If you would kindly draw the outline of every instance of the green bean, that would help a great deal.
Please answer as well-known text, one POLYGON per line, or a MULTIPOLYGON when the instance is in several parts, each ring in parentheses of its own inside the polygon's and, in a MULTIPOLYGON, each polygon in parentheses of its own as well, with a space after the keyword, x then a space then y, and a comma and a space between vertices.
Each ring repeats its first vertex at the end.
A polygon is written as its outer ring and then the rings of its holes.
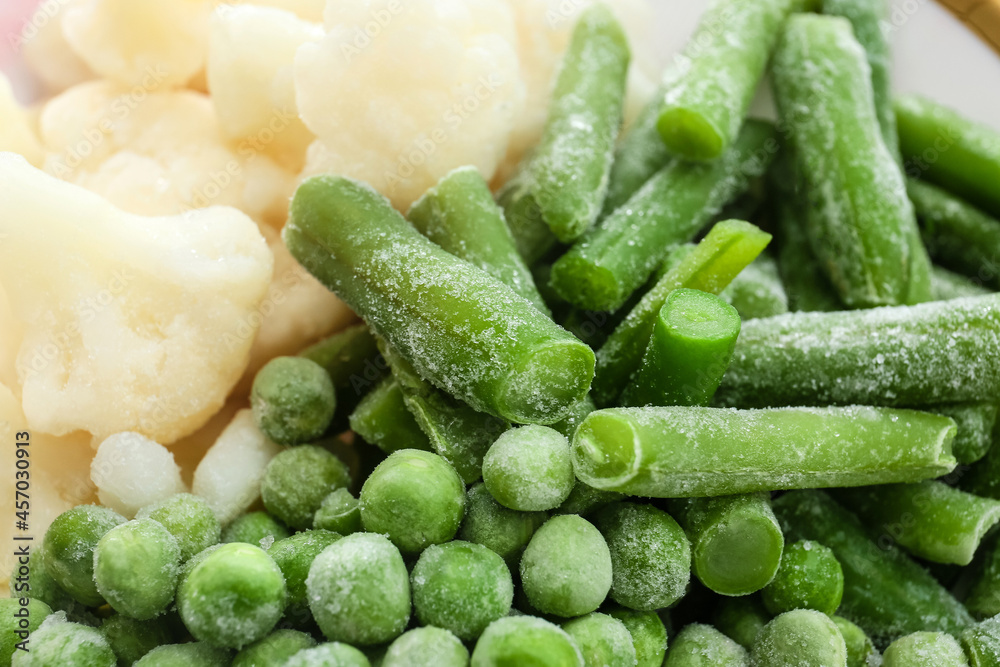
POLYGON ((413 229, 380 194, 356 181, 330 176, 308 178, 295 193, 283 235, 292 254, 324 284, 333 289, 429 381, 470 404, 473 408, 518 422, 552 423, 560 420, 585 396, 593 377, 593 352, 496 279, 439 248, 413 229))
POLYGON ((116 614, 105 619, 99 629, 117 657, 119 665, 131 666, 142 657, 157 647, 170 643, 172 634, 166 625, 159 620, 140 620, 128 617, 121 614, 116 614))
POLYGON ((767 245, 772 237, 749 223, 734 220, 717 223, 697 246, 678 257, 677 262, 642 298, 610 336, 597 355, 597 372, 591 395, 598 407, 614 403, 628 382, 634 371, 638 369, 654 328, 657 315, 673 290, 684 287, 718 294, 723 290, 739 272, 753 261, 767 245))
POLYGON ((350 429, 366 441, 375 445, 388 454, 401 449, 416 449, 432 451, 433 447, 406 404, 402 387, 398 381, 392 376, 385 378, 363 397, 349 417, 350 429))
POLYGON ((972 464, 958 480, 958 488, 978 496, 1000 500, 1000 447, 995 446, 1000 434, 1000 419, 991 434, 991 442, 985 455, 979 460, 972 464))
POLYGON ((742 647, 711 626, 694 623, 686 626, 672 641, 663 667, 747 667, 749 664, 747 651, 742 647))
POLYGON ((969 569, 968 574, 967 591, 963 601, 965 606, 976 619, 984 619, 1000 614, 1000 541, 994 538, 979 551, 973 564, 969 569))
POLYGON ((441 667, 466 667, 469 663, 469 652, 458 638, 452 633, 437 627, 422 627, 408 631, 400 636, 389 646, 381 663, 381 667, 419 667, 423 665, 441 667))
POLYGON ((604 537, 611 557, 612 571, 611 599, 624 606, 639 611, 649 611, 666 607, 674 603, 684 595, 690 578, 691 566, 691 545, 683 530, 669 514, 652 506, 619 501, 595 513, 594 522, 604 537))
POLYGON ((482 468, 483 481, 492 496, 502 505, 510 509, 527 512, 544 511, 556 508, 568 498, 576 482, 571 461, 569 442, 565 436, 553 429, 542 426, 530 425, 506 431, 499 437, 486 454, 482 468))
POLYGON ((300 651, 316 646, 316 640, 304 632, 288 629, 281 629, 276 631, 241 650, 235 657, 232 663, 232 667, 262 667, 266 665, 280 665, 300 651))
POLYGON ((53 613, 51 608, 41 600, 35 599, 9 597, 11 598, 0 598, 0 665, 9 666, 13 655, 18 651, 17 645, 27 640, 30 647, 30 637, 39 627, 45 618, 53 613))
POLYGON ((312 528, 314 515, 328 494, 336 489, 350 487, 351 481, 349 469, 340 459, 325 449, 316 445, 305 445, 285 450, 272 458, 265 469, 261 484, 262 501, 269 512, 289 526, 296 529, 312 528))
POLYGON ((621 126, 625 86, 630 54, 626 36, 608 7, 596 4, 581 13, 574 29, 557 78, 543 135, 514 187, 499 195, 509 219, 525 215, 541 218, 555 236, 564 243, 571 242, 589 229, 595 222, 600 212, 607 189, 616 138, 621 126))
POLYGON ((961 644, 970 660, 971 667, 1000 667, 1000 617, 993 616, 966 630, 960 637, 961 644))
POLYGON ((250 544, 266 549, 277 541, 287 538, 291 534, 288 528, 268 513, 261 511, 255 511, 240 516, 223 530, 221 538, 222 543, 243 543, 250 544))
POLYGON ((177 541, 167 529, 153 519, 136 519, 111 529, 100 540, 94 550, 94 580, 98 590, 114 610, 126 616, 146 621, 162 614, 173 601, 178 579, 181 552, 177 541))
POLYGON ((812 609, 831 616, 841 604, 844 586, 844 574, 839 562, 831 549, 817 542, 809 540, 802 540, 789 544, 782 555, 780 566, 773 580, 762 590, 762 601, 771 614, 776 615, 797 609, 812 609))
POLYGON ((831 619, 839 629, 845 641, 847 652, 847 667, 869 667, 877 662, 879 655, 871 640, 860 627, 842 617, 834 615, 831 619))
POLYGON ((717 158, 736 138, 786 19, 801 3, 794 0, 768 0, 746 4, 737 0, 718 0, 709 6, 684 52, 667 78, 667 89, 657 127, 662 139, 670 151, 689 160, 711 160, 717 158))
POLYGON ((694 498, 671 501, 667 507, 684 528, 692 544, 692 568, 695 575, 710 590, 725 596, 744 596, 761 589, 772 580, 782 559, 783 535, 771 509, 769 494, 756 493, 743 495, 712 498, 694 498))
POLYGON ((471 667, 502 667, 516 665, 544 665, 548 667, 586 667, 580 650, 566 632, 557 626, 540 618, 529 616, 510 616, 496 621, 488 627, 478 641, 472 654, 471 667))
POLYGON ((791 17, 774 56, 773 75, 775 95, 780 115, 788 131, 807 205, 804 222, 811 245, 842 301, 852 308, 913 303, 930 300, 930 262, 919 239, 913 209, 905 194, 905 184, 900 169, 883 140, 871 92, 870 73, 864 51, 854 38, 850 23, 844 18, 801 15, 791 17))
POLYGON ((897 639, 887 647, 883 655, 882 667, 922 667, 928 665, 944 667, 968 667, 968 661, 958 641, 949 634, 938 632, 916 632, 897 639))
POLYGON ((573 305, 597 311, 614 311, 621 307, 631 295, 649 279, 672 245, 689 241, 719 213, 724 205, 746 189, 752 178, 763 175, 777 147, 774 125, 761 121, 749 120, 735 143, 720 160, 709 164, 700 164, 678 161, 670 163, 655 175, 627 201, 553 264, 551 282, 556 291, 573 305))
POLYGON ((974 280, 937 266, 932 266, 931 284, 933 299, 937 301, 990 294, 991 290, 984 288, 974 280))
POLYGON ((772 617, 764 607, 758 596, 752 596, 728 597, 721 599, 716 606, 712 621, 716 628, 743 647, 749 650, 759 633, 772 617))
POLYGON ((46 532, 42 546, 45 569, 60 587, 76 601, 86 606, 99 606, 105 602, 94 581, 94 551, 100 539, 113 528, 126 522, 125 518, 108 508, 92 505, 81 505, 60 514, 52 523, 46 532))
POLYGON ((221 539, 221 527, 218 520, 205 500, 190 493, 177 494, 159 502, 140 509, 136 516, 137 519, 152 519, 160 523, 174 536, 180 548, 180 559, 182 563, 212 545, 219 543, 221 539))
POLYGON ((330 642, 300 651, 284 662, 283 667, 313 667, 317 665, 332 665, 336 667, 370 667, 370 663, 366 656, 358 649, 345 643, 337 642, 330 642))
POLYGON ((799 313, 744 322, 731 363, 716 396, 716 403, 733 406, 857 404, 904 406, 913 407, 952 402, 983 401, 1000 394, 1000 369, 990 361, 992 352, 1000 346, 1000 296, 992 295, 909 306, 834 313, 799 313))
POLYGON ((278 357, 268 362, 255 376, 251 397, 251 404, 256 422, 261 431, 276 443, 284 445, 297 445, 320 438, 331 424, 336 407, 335 391, 329 375, 319 365, 304 357, 278 357))
POLYGON ((895 107, 901 151, 908 174, 921 176, 994 216, 1000 216, 1000 196, 995 185, 1000 177, 1000 134, 991 128, 963 117, 958 112, 925 98, 909 95, 896 98, 895 107))
POLYGON ((813 610, 799 609, 781 614, 767 624, 754 643, 750 656, 750 666, 757 667, 846 667, 847 655, 845 642, 836 625, 827 615, 813 610))
POLYGON ((621 621, 630 634, 636 657, 636 667, 661 667, 666 653, 667 643, 667 632, 663 622, 657 613, 652 611, 636 611, 621 607, 614 606, 605 610, 608 615, 621 621))
POLYGON ((857 515, 874 534, 881 534, 894 541, 918 557, 935 562, 965 565, 970 563, 983 537, 1000 519, 1000 501, 980 497, 958 490, 939 481, 928 480, 917 484, 901 484, 840 490, 834 494, 835 499, 857 515))
MULTIPOLYGON (((499 192, 497 196, 498 203, 502 208, 518 252, 526 264, 533 269, 533 277, 537 287, 543 295, 553 291, 549 288, 547 279, 541 279, 537 273, 542 261, 558 250, 559 242, 546 222, 532 192, 535 187, 535 178, 533 172, 533 164, 529 161, 524 161, 499 192)), ((546 303, 554 304, 550 296, 546 303)))
POLYGON ((559 432, 569 439, 573 437, 579 425, 587 415, 594 411, 596 407, 592 399, 588 395, 575 406, 569 415, 561 421, 551 425, 551 428, 559 432))
POLYGON ((639 369, 633 381, 622 394, 621 402, 623 406, 663 405, 708 405, 719 385, 731 358, 741 326, 740 316, 734 308, 716 295, 696 290, 681 288, 669 294, 655 321, 652 335, 639 369))
POLYGON ((622 622, 606 614, 593 612, 586 615, 563 623, 562 628, 574 641, 580 649, 587 667, 635 667, 637 659, 631 636, 622 622))
POLYGON ((841 565, 844 576, 844 593, 839 613, 860 626, 878 645, 884 646, 897 637, 917 631, 941 631, 956 635, 972 622, 969 614, 928 572, 891 545, 879 545, 871 541, 858 519, 821 491, 801 491, 785 494, 774 501, 774 510, 789 538, 815 540, 832 549, 841 565))
POLYGON ((326 530, 345 535, 361 531, 361 524, 359 502, 347 489, 341 488, 333 491, 325 498, 314 516, 313 527, 318 530, 326 530))
POLYGON ((317 556, 327 547, 341 539, 341 535, 330 531, 315 529, 301 532, 277 541, 266 551, 281 571, 286 583, 288 607, 303 607, 308 604, 306 582, 311 567, 317 556))
POLYGON ((542 312, 548 314, 548 308, 535 286, 530 270, 518 252, 501 210, 497 206, 487 184, 476 168, 467 166, 456 169, 447 174, 408 209, 407 217, 417 230, 445 250, 489 273, 533 304, 542 312))
POLYGON ((1000 275, 997 268, 998 255, 1000 255, 1000 220, 985 213, 943 189, 926 182, 911 178, 907 182, 907 191, 921 224, 922 237, 932 258, 946 267, 965 275, 975 278, 993 288, 1000 288, 1000 275))
POLYGON ((775 260, 766 255, 760 255, 757 259, 737 275, 726 289, 721 292, 720 296, 735 308, 743 320, 774 316, 786 313, 789 309, 788 296, 781 281, 775 260))
POLYGON ((424 550, 411 572, 410 580, 415 614, 422 624, 446 629, 461 639, 469 641, 478 638, 490 623, 509 614, 513 600, 514 590, 510 572, 501 557, 485 546, 461 541, 454 541, 441 545, 433 545, 424 550))
POLYGON ((562 515, 551 518, 536 531, 529 542, 520 561, 520 572, 522 588, 532 606, 542 612, 563 617, 581 616, 597 609, 607 596, 612 584, 612 561, 608 546, 601 534, 592 524, 576 515, 562 515))
POLYGON ((771 490, 921 481, 950 472, 957 465, 949 450, 955 429, 951 419, 927 413, 860 406, 836 408, 788 408, 761 410, 736 410, 696 407, 661 407, 598 410, 586 418, 573 441, 574 468, 579 480, 596 488, 652 497, 673 498, 725 495, 771 490))
POLYGON ((485 546, 501 556, 509 566, 516 566, 521 554, 537 528, 545 522, 547 515, 543 512, 520 512, 508 509, 496 502, 483 483, 479 483, 470 487, 467 492, 465 517, 458 535, 459 539, 485 546))
POLYGON ((157 647, 141 658, 138 662, 134 663, 134 667, 228 667, 231 663, 231 654, 225 649, 212 646, 204 642, 193 642, 182 644, 173 644, 157 647))
POLYGON ((15 653, 11 664, 19 667, 54 667, 59 666, 116 667, 117 659, 107 640, 97 629, 67 621, 59 615, 55 614, 46 619, 30 636, 29 650, 15 653))
POLYGON ((584 517, 597 511, 608 505, 625 499, 624 494, 596 489, 577 481, 574 486, 569 496, 553 513, 558 514, 577 514, 584 517))

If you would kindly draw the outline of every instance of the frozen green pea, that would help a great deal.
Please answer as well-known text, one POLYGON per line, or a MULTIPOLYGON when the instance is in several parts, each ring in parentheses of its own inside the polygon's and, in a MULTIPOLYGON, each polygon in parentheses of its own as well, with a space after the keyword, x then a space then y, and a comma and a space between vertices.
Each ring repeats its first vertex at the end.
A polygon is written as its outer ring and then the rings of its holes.
POLYGON ((16 645, 28 639, 30 647, 31 636, 39 627, 46 618, 53 613, 52 609, 41 600, 24 598, 0 598, 0 665, 6 666, 10 665, 11 659, 17 650, 16 645))
POLYGON ((439 544, 454 538, 464 515, 465 495, 464 484, 452 467, 438 455, 416 450, 400 450, 392 454, 376 468, 365 482, 360 495, 360 511, 362 523, 366 531, 386 535, 404 554, 418 553, 431 544, 439 544))
POLYGON ((444 629, 436 627, 423 627, 411 630, 398 637, 388 648, 381 662, 381 667, 466 667, 469 663, 469 653, 458 637, 444 629))
POLYGON ((316 512, 313 519, 313 527, 318 530, 328 530, 344 535, 361 531, 361 524, 359 502, 345 487, 333 491, 325 498, 316 512))
POLYGON ((243 543, 252 544, 265 549, 270 547, 274 542, 287 538, 291 533, 285 525, 266 512, 260 511, 255 511, 240 516, 223 530, 221 538, 222 543, 243 543))
POLYGON ((118 659, 118 663, 120 667, 130 666, 155 648, 169 643, 172 638, 172 634, 166 625, 161 619, 149 620, 141 620, 130 618, 121 614, 116 614, 105 619, 99 629, 101 633, 108 642, 118 659))
POLYGON ((604 508, 595 515, 594 521, 606 541, 612 562, 613 578, 610 594, 614 601, 629 608, 642 611, 653 610, 669 606, 682 597, 690 580, 691 564, 691 546, 685 532, 669 514, 652 506, 621 501, 604 508))
POLYGON ((577 481, 572 491, 565 501, 552 513, 557 514, 577 514, 584 517, 610 504, 625 499, 624 494, 596 489, 577 481))
POLYGON ((385 378, 363 397, 349 417, 350 429, 366 441, 375 445, 387 454, 402 449, 419 449, 429 451, 433 449, 431 442, 418 423, 407 405, 401 384, 395 377, 390 376, 385 378))
POLYGON ((313 561, 306 584, 309 605, 316 621, 325 636, 332 641, 343 641, 362 647, 390 641, 403 632, 409 620, 411 609, 411 595, 408 573, 399 550, 384 536, 367 533, 356 533, 340 540, 329 546, 313 561))
POLYGON ((745 648, 749 650, 759 633, 772 617, 764 607, 758 596, 754 595, 748 595, 739 597, 725 597, 717 604, 713 617, 713 622, 716 628, 745 648))
POLYGON ((14 655, 11 664, 16 667, 117 667, 117 659, 108 641, 97 629, 83 625, 66 621, 63 613, 57 612, 44 620, 39 628, 30 635, 29 651, 17 651, 14 655))
POLYGON ((562 515, 551 518, 536 531, 525 550, 520 563, 520 572, 522 587, 530 604, 541 612, 564 617, 574 617, 589 613, 597 609, 607 596, 612 584, 612 561, 608 546, 604 538, 595 526, 577 515, 562 515))
POLYGON ((184 624, 195 638, 219 646, 239 649, 267 635, 284 613, 287 594, 282 572, 266 552, 259 548, 242 543, 232 543, 220 546, 206 555, 183 576, 177 592, 177 604, 184 624))
POLYGON ((292 528, 303 529, 312 527, 313 516, 329 493, 336 489, 350 486, 351 481, 349 469, 341 460, 322 447, 314 445, 304 445, 282 451, 268 463, 261 481, 261 496, 264 504, 269 512, 292 528))
POLYGON ((192 643, 166 645, 155 648, 135 663, 133 667, 228 667, 231 663, 231 653, 224 648, 212 646, 204 642, 194 642, 192 643))
POLYGON ((507 431, 501 435, 491 447, 484 458, 482 473, 485 486, 500 504, 511 509, 522 511, 543 511, 557 508, 569 495, 575 483, 568 439, 553 429, 543 426, 529 425, 507 431))
POLYGON ((446 629, 464 640, 475 640, 490 623, 508 614, 513 600, 514 590, 510 572, 501 557, 485 546, 461 541, 454 541, 440 545, 431 545, 423 552, 413 568, 410 578, 414 610, 421 623, 446 629))
POLYGON ((872 641, 860 627, 848 620, 840 616, 831 616, 831 619, 839 629, 844 639, 847 652, 847 667, 869 667, 878 661, 879 655, 872 641))
POLYGON ((622 622, 630 635, 636 656, 636 667, 661 667, 666 653, 667 643, 667 632, 663 622, 657 613, 652 611, 635 611, 623 607, 613 606, 605 611, 610 616, 622 622))
POLYGON ((283 663, 283 667, 371 667, 371 663, 363 653, 355 647, 339 642, 330 642, 299 651, 283 663))
POLYGON ((54 611, 67 611, 72 616, 71 612, 80 605, 63 589, 59 585, 51 575, 45 565, 43 555, 44 549, 33 550, 29 556, 26 563, 19 562, 17 566, 10 574, 9 591, 11 598, 28 598, 38 600, 46 604, 54 611))
POLYGON ((77 601, 87 606, 99 606, 105 602, 94 581, 94 550, 101 538, 111 529, 127 521, 124 517, 108 508, 92 505, 74 507, 61 514, 53 521, 46 533, 42 546, 46 569, 59 586, 77 601))
POLYGON ((927 666, 940 667, 968 667, 969 663, 958 641, 947 633, 923 631, 904 636, 891 643, 883 653, 882 667, 923 667, 927 666))
POLYGON ((301 532, 276 542, 267 550, 268 554, 280 569, 284 577, 288 594, 288 604, 303 605, 307 603, 306 581, 313 561, 325 548, 342 538, 340 534, 324 530, 317 529, 301 532))
POLYGON ((284 662, 302 650, 314 647, 318 643, 309 635, 300 631, 288 629, 280 629, 244 648, 236 654, 231 667, 267 667, 286 664, 284 662))
POLYGON ((844 577, 840 564, 832 550, 816 541, 802 540, 788 545, 782 554, 780 566, 773 580, 762 591, 763 602, 770 613, 775 615, 796 609, 812 609, 831 615, 838 609, 843 595, 844 577))
POLYGON ((543 665, 547 667, 586 667, 580 649, 564 630, 549 622, 533 616, 510 616, 494 622, 486 629, 476 644, 471 660, 471 667, 506 667, 516 665, 543 665))
POLYGON ((972 667, 1000 667, 1000 616, 994 616, 964 631, 960 638, 961 644, 970 660, 972 667))
POLYGON ((562 628, 575 642, 581 651, 586 667, 634 667, 637 662, 636 652, 632 642, 632 637, 622 622, 606 614, 593 612, 584 616, 563 623, 562 628))
POLYGON ((221 527, 218 520, 205 500, 195 495, 185 493, 174 495, 167 499, 140 509, 136 516, 137 519, 152 519, 164 526, 176 539, 181 551, 181 562, 186 561, 196 554, 221 541, 221 527))
POLYGON ((152 519, 135 519, 112 529, 102 537, 94 551, 94 578, 98 590, 111 606, 120 613, 136 619, 147 620, 162 614, 173 600, 177 584, 180 562, 180 548, 174 536, 161 524, 152 519))
POLYGON ((745 667, 749 664, 747 650, 712 626, 694 623, 685 627, 671 642, 664 667, 745 667))
POLYGON ((485 546, 499 555, 511 566, 516 565, 522 553, 535 531, 548 518, 545 512, 521 512, 509 509, 499 504, 488 491, 482 482, 469 487, 466 498, 466 513, 458 535, 459 539, 485 546))
POLYGON ((251 393, 251 405, 256 423, 262 432, 275 442, 284 445, 295 445, 313 441, 323 436, 332 421, 336 406, 335 390, 331 378, 323 368, 309 359, 302 357, 276 357, 260 369, 255 377, 251 393))
POLYGON ((781 614, 767 624, 756 640, 750 654, 750 667, 846 667, 847 655, 845 642, 836 625, 826 614, 812 610, 799 609, 781 614))

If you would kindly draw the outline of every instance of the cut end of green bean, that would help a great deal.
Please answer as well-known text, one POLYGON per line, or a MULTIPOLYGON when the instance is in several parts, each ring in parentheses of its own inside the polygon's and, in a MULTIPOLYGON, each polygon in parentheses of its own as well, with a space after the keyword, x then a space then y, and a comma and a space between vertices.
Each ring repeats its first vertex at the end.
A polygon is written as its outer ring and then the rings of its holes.
POLYGON ((661 112, 657 125, 657 129, 664 143, 670 151, 691 160, 713 160, 721 154, 727 143, 721 132, 703 114, 686 108, 669 106, 661 112))
POLYGON ((641 455, 639 436, 629 419, 622 419, 613 413, 598 411, 588 416, 578 429, 573 443, 574 459, 574 469, 579 479, 586 480, 588 485, 600 489, 612 489, 626 484, 636 476, 641 455))
POLYGON ((501 412, 513 421, 521 423, 555 423, 565 417, 588 393, 596 362, 594 353, 591 349, 575 340, 553 340, 549 344, 541 346, 521 359, 501 387, 497 400, 501 412))
POLYGON ((773 516, 762 515, 750 507, 745 511, 736 510, 726 521, 713 524, 694 545, 693 558, 693 569, 698 578, 710 589, 720 594, 734 596, 746 595, 761 589, 771 581, 780 563, 783 547, 783 535, 773 516))

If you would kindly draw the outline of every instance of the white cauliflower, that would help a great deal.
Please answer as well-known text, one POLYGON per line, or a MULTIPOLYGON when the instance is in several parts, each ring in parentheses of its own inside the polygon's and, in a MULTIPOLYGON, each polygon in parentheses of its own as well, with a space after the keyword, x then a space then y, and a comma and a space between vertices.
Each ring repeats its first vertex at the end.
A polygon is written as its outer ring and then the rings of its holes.
POLYGON ((403 209, 450 170, 463 165, 474 165, 489 179, 506 152, 510 130, 522 104, 523 93, 516 51, 516 38, 509 10, 503 0, 374 0, 366 3, 328 2, 325 19, 326 37, 320 42, 300 46, 295 61, 295 83, 300 116, 319 139, 309 150, 305 174, 336 172, 368 182, 403 209))
POLYGON ((219 409, 246 366, 252 338, 239 335, 243 329, 256 330, 255 314, 272 276, 273 259, 254 222, 233 208, 215 207, 171 217, 145 218, 125 213, 97 195, 44 174, 13 153, 0 154, 0 279, 24 333, 16 361, 23 409, 34 431, 61 435, 84 429, 100 439, 121 431, 134 431, 166 444, 196 430, 219 409))
POLYGON ((302 20, 292 13, 270 7, 248 6, 225 6, 216 10, 211 20, 207 77, 220 126, 225 134, 234 141, 246 142, 273 157, 292 171, 299 172, 304 162, 306 149, 315 138, 298 117, 293 76, 293 65, 296 51, 304 43, 320 40, 325 35, 320 25, 302 20))
POLYGON ((90 466, 91 479, 97 488, 100 503, 132 519, 141 508, 187 491, 180 474, 180 469, 169 450, 139 433, 123 432, 108 437, 100 444, 90 466))
POLYGON ((293 176, 247 142, 234 147, 227 143, 219 130, 211 101, 204 95, 186 90, 141 94, 102 80, 79 85, 48 102, 40 118, 41 137, 49 153, 44 167, 51 174, 94 191, 129 212, 142 215, 168 215, 212 205, 235 206, 258 221, 280 225, 287 214, 287 200, 293 186, 293 176))
POLYGON ((242 0, 232 0, 228 2, 223 0, 219 4, 232 6, 251 5, 272 7, 294 13, 301 19, 315 23, 319 23, 323 21, 324 10, 327 0, 242 0))
POLYGON ((15 37, 16 44, 21 47, 25 63, 39 82, 43 84, 49 93, 56 94, 80 83, 93 79, 95 75, 86 64, 73 50, 65 38, 63 27, 63 20, 68 9, 80 0, 60 0, 55 7, 51 1, 41 3, 19 35, 15 37))
POLYGON ((9 80, 0 72, 0 151, 14 152, 23 156, 33 165, 40 166, 44 157, 44 152, 34 129, 31 125, 28 113, 17 101, 9 80))

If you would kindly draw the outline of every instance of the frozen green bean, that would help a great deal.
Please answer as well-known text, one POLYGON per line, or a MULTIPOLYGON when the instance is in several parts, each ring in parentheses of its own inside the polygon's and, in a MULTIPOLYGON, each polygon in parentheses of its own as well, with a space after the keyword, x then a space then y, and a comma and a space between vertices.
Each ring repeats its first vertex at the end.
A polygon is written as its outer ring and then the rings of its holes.
POLYGON ((968 667, 969 663, 958 641, 950 635, 942 632, 917 632, 899 638, 887 647, 883 654, 882 667, 922 667, 930 665, 937 667, 968 667))
POLYGON ((567 633, 557 626, 540 618, 529 616, 510 616, 493 622, 485 631, 476 644, 471 659, 471 667, 503 667, 517 665, 544 665, 548 667, 586 667, 580 650, 567 633))
POLYGON ((477 483, 467 490, 465 516, 458 535, 459 539, 485 546, 501 556, 509 566, 515 566, 536 529, 547 520, 546 512, 520 512, 504 507, 497 502, 482 483, 477 483))
POLYGON ((719 385, 732 356, 741 325, 740 317, 735 308, 714 294, 681 287, 669 294, 655 321, 652 335, 638 371, 633 380, 622 394, 621 403, 626 406, 708 405, 719 385))
POLYGON ((668 503, 668 508, 684 528, 692 544, 692 568, 695 575, 710 590, 725 596, 744 596, 761 589, 772 580, 782 559, 784 539, 770 505, 770 496, 765 493, 751 493, 746 495, 680 499, 668 503))
POLYGON ((413 229, 380 194, 362 183, 334 176, 317 176, 306 180, 295 193, 283 235, 291 253, 324 284, 333 289, 429 381, 470 404, 474 408, 517 422, 553 423, 564 417, 586 394, 593 376, 594 352, 490 275, 442 250, 413 229))
POLYGON ((342 535, 352 534, 361 530, 361 524, 359 502, 347 489, 341 488, 335 490, 324 499, 320 507, 316 512, 313 519, 313 527, 318 530, 326 530, 338 533, 342 535))
POLYGON ((970 660, 971 667, 1000 667, 1000 617, 994 616, 965 631, 960 638, 962 646, 970 660))
POLYGON ((987 289, 973 279, 967 277, 937 266, 932 266, 931 283, 933 300, 937 301, 990 294, 991 290, 987 289))
POLYGON ((631 295, 647 281, 666 256, 672 245, 689 241, 719 213, 723 206, 745 190, 753 178, 762 176, 777 148, 773 124, 750 119, 737 141, 720 160, 709 164, 700 164, 678 161, 670 163, 654 176, 627 201, 553 264, 551 282, 556 291, 573 305, 597 311, 614 311, 621 307, 631 295))
POLYGON ((222 531, 221 542, 226 543, 242 543, 251 544, 266 549, 275 542, 287 538, 291 533, 286 526, 265 511, 255 511, 243 515, 237 518, 222 531))
POLYGON ((580 649, 587 667, 636 667, 637 658, 631 635, 622 622, 606 614, 595 612, 563 623, 562 628, 574 641, 580 649))
POLYGON ((108 508, 92 505, 81 505, 60 514, 52 523, 46 532, 42 545, 42 551, 46 570, 60 587, 76 601, 87 606, 100 606, 105 602, 94 581, 94 551, 101 538, 113 528, 126 522, 125 518, 108 508))
POLYGON ((579 425, 587 415, 594 411, 596 407, 592 399, 588 395, 575 406, 569 415, 561 421, 551 425, 551 428, 561 433, 566 437, 571 439, 575 433, 579 425))
POLYGON ((747 667, 749 663, 749 656, 744 648, 711 626, 695 623, 687 626, 671 641, 664 667, 747 667))
POLYGON ((972 565, 967 571, 966 591, 963 602, 966 607, 973 616, 978 619, 984 619, 1000 614, 1000 542, 994 536, 978 553, 972 565))
POLYGON ((626 499, 624 494, 608 491, 599 490, 577 481, 570 495, 553 513, 558 514, 577 514, 585 517, 612 503, 626 499))
POLYGON ((789 309, 788 297, 779 276, 777 264, 770 256, 762 254, 752 263, 737 275, 726 289, 721 292, 720 296, 735 308, 743 320, 774 316, 786 313, 789 309))
POLYGON ((231 667, 264 667, 268 665, 283 665, 285 661, 300 651, 314 647, 317 642, 309 635, 300 631, 288 629, 280 629, 244 648, 234 657, 231 667))
POLYGON ((712 620, 715 627, 746 649, 750 649, 758 634, 772 617, 764 607, 758 596, 753 595, 738 597, 726 597, 718 602, 712 620))
POLYGON ((366 441, 375 445, 388 454, 401 449, 416 449, 432 451, 433 447, 406 404, 402 388, 398 380, 390 376, 382 380, 369 392, 362 399, 349 417, 350 429, 366 441))
POLYGON ((667 644, 667 632, 663 622, 655 611, 637 611, 621 607, 614 606, 604 610, 608 615, 621 621, 630 634, 636 657, 636 667, 662 667, 666 652, 667 644))
POLYGON ((556 508, 568 498, 576 481, 573 470, 568 439, 558 431, 544 426, 529 425, 506 431, 499 437, 486 454, 482 468, 483 481, 492 496, 502 505, 510 509, 527 512, 544 511, 556 508))
POLYGON ((764 627, 751 649, 750 658, 750 667, 847 667, 847 654, 845 642, 836 625, 827 615, 813 610, 799 609, 779 615, 764 627))
POLYGON ((290 527, 301 530, 311 528, 313 524, 313 517, 325 498, 335 489, 349 487, 351 483, 350 473, 346 464, 327 450, 317 445, 304 445, 286 450, 273 457, 266 467, 261 482, 261 497, 264 505, 269 512, 290 527))
POLYGON ((167 499, 140 509, 136 516, 137 519, 153 519, 165 527, 175 538, 180 548, 180 560, 184 562, 205 549, 221 541, 221 527, 211 508, 205 500, 191 494, 184 493, 174 495, 167 499))
POLYGON ((126 616, 141 620, 151 619, 162 614, 173 601, 178 580, 181 552, 177 540, 164 526, 152 519, 136 519, 111 529, 101 539, 94 550, 94 581, 98 590, 114 610, 126 616))
POLYGON ((839 629, 845 641, 847 652, 847 667, 870 667, 877 664, 878 657, 880 657, 871 640, 860 627, 843 617, 834 615, 831 619, 839 629))
POLYGON ((937 415, 907 410, 855 406, 827 408, 787 408, 760 410, 737 410, 696 407, 662 407, 607 409, 594 412, 584 420, 573 442, 574 469, 580 481, 597 488, 653 497, 672 498, 726 495, 758 491, 921 481, 948 473, 957 465, 949 447, 955 431, 954 421, 937 415))
POLYGON ((772 581, 764 588, 761 595, 764 605, 770 613, 775 615, 798 609, 812 609, 831 616, 840 605, 843 596, 844 582, 843 570, 832 550, 818 542, 807 540, 801 540, 789 544, 782 555, 780 566, 772 581))
POLYGON ((858 519, 821 491, 798 491, 782 495, 774 503, 774 510, 789 538, 815 540, 832 549, 842 567, 844 578, 844 593, 839 613, 859 626, 879 645, 884 646, 897 637, 917 631, 943 631, 957 636, 972 620, 965 608, 925 570, 892 545, 879 545, 872 541, 858 519))
POLYGON ((255 420, 263 433, 276 443, 284 445, 296 445, 319 439, 331 424, 336 408, 335 390, 330 377, 321 366, 304 357, 277 357, 268 362, 255 376, 251 396, 251 404, 255 420))
POLYGON ((949 402, 985 401, 1000 394, 1000 368, 992 362, 993 351, 1000 347, 1000 294, 916 305, 849 312, 798 313, 744 322, 729 368, 715 397, 718 404, 733 406, 860 404, 916 407, 949 402))
POLYGON ((458 638, 449 631, 436 627, 422 627, 408 631, 400 636, 388 647, 380 667, 417 667, 434 665, 436 667, 467 667, 469 662, 469 652, 458 638))

